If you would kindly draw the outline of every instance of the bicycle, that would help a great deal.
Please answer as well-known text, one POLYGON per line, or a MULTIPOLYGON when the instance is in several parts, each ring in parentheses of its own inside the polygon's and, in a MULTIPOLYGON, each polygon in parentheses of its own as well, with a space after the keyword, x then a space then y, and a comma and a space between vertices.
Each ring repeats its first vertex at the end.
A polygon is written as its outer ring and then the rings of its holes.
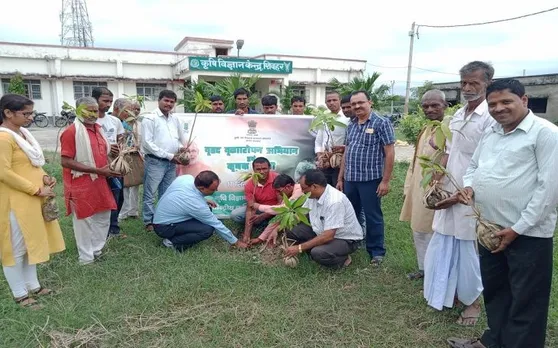
POLYGON ((35 113, 33 120, 23 127, 28 128, 33 124, 40 128, 44 128, 48 126, 49 122, 49 121, 46 115, 46 112, 42 112, 38 113, 35 113))
POLYGON ((55 126, 60 128, 64 127, 73 123, 76 117, 76 116, 73 112, 64 110, 60 112, 61 116, 62 117, 57 117, 55 121, 55 126))

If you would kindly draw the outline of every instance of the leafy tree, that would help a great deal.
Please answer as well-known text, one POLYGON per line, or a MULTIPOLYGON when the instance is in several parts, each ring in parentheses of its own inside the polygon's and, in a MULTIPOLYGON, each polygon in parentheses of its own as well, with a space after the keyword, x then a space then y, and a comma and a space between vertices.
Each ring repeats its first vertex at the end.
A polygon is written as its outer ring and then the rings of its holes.
POLYGON ((229 110, 236 109, 236 105, 234 97, 234 91, 239 88, 244 88, 252 93, 251 94, 249 100, 249 104, 252 108, 259 103, 259 99, 257 95, 253 94, 256 82, 260 79, 260 75, 252 75, 248 77, 242 77, 241 74, 235 74, 215 83, 214 93, 221 96, 225 105, 225 110, 229 110))
POLYGON ((183 105, 185 112, 195 112, 196 106, 196 97, 199 92, 204 99, 208 100, 211 96, 215 94, 215 87, 206 81, 200 79, 200 80, 186 83, 186 86, 181 88, 183 92, 183 99, 179 100, 178 103, 183 105))
POLYGON ((8 88, 8 93, 18 94, 21 95, 26 96, 28 95, 26 86, 23 80, 21 73, 17 72, 16 73, 10 80, 8 88))
POLYGON ((335 90, 343 96, 358 90, 365 90, 370 94, 373 106, 377 110, 388 105, 391 100, 390 91, 390 87, 385 84, 378 85, 377 81, 381 74, 377 72, 371 73, 373 74, 362 78, 358 77, 353 78, 349 83, 340 83, 336 78, 331 79, 329 83, 335 90))
POLYGON ((286 86, 282 91, 280 98, 280 100, 281 112, 284 114, 288 114, 291 108, 291 100, 294 96, 293 90, 291 86, 286 86))

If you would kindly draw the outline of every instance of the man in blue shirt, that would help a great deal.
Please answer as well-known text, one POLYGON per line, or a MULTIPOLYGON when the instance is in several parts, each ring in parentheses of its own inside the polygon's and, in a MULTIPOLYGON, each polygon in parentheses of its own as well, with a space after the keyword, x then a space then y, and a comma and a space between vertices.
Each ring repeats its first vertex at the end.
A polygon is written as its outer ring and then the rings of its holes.
POLYGON ((232 245, 242 249, 246 248, 247 244, 237 239, 232 233, 211 211, 210 207, 217 206, 213 201, 208 201, 203 197, 211 195, 217 190, 220 183, 219 177, 213 171, 203 171, 194 178, 190 175, 180 176, 173 181, 160 200, 156 209, 153 221, 155 233, 163 239, 163 244, 168 247, 174 248, 179 251, 183 251, 192 246, 210 237, 215 230, 218 235, 232 245))
POLYGON ((356 117, 349 124, 345 141, 346 147, 341 166, 337 187, 344 192, 351 202, 356 212, 364 211, 366 222, 366 247, 371 259, 371 265, 376 266, 381 264, 385 255, 384 238, 384 227, 383 214, 381 208, 381 198, 389 192, 389 184, 392 174, 395 156, 394 144, 395 140, 394 131, 390 121, 372 112, 372 104, 368 91, 356 91, 351 96, 351 107, 356 117))

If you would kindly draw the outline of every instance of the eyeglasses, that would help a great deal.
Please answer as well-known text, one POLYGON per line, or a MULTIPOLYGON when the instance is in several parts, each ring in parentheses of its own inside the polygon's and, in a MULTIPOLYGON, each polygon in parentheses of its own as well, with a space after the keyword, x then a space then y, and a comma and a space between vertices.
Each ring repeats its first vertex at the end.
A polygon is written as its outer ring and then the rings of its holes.
POLYGON ((23 116, 27 118, 28 117, 30 117, 34 115, 36 113, 33 111, 30 112, 16 111, 22 114, 23 116))

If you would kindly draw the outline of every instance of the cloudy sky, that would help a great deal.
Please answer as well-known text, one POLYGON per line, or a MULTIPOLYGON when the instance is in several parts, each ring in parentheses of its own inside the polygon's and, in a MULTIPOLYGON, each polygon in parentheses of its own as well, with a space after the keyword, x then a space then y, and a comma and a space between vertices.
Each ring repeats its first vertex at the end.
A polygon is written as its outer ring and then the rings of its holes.
MULTIPOLYGON (((366 59, 368 72, 379 71, 383 82, 395 81, 395 93, 404 93, 409 45, 409 32, 412 22, 427 25, 452 25, 508 18, 551 8, 557 5, 555 0, 534 0, 513 6, 508 2, 504 5, 489 0, 447 1, 433 0, 413 1, 409 0, 385 1, 378 5, 371 1, 359 0, 346 1, 286 0, 271 2, 259 0, 211 0, 87 0, 96 46, 172 51, 175 45, 185 36, 195 36, 235 40, 241 38, 245 40, 242 56, 272 53, 366 59)), ((420 85, 426 80, 441 82, 457 80, 459 67, 471 60, 485 60, 494 63, 497 77, 527 75, 550 73, 558 73, 558 47, 554 36, 558 31, 558 10, 528 18, 492 25, 458 28, 419 28, 419 38, 415 43, 412 77, 412 86, 420 85)), ((2 7, 2 13, 13 13, 13 19, 0 21, 0 41, 59 44, 61 0, 19 0, 6 2, 2 7)))

